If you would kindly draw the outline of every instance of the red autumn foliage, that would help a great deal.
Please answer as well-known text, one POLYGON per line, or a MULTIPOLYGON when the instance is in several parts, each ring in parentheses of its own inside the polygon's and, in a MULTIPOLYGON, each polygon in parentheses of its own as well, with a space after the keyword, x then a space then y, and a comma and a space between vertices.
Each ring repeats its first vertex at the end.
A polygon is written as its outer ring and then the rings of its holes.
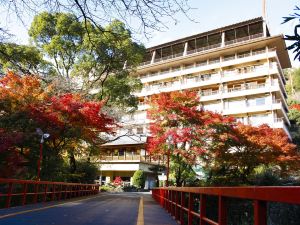
POLYGON ((79 94, 62 94, 64 95, 50 97, 44 104, 30 105, 30 112, 32 117, 39 125, 52 134, 52 138, 58 138, 65 132, 69 132, 77 133, 77 136, 86 141, 93 142, 97 142, 100 133, 113 133, 114 129, 116 125, 113 119, 101 112, 104 102, 85 101, 79 94))
POLYGON ((118 186, 122 185, 123 181, 120 176, 118 176, 114 179, 113 183, 115 183, 113 184, 118 186))
POLYGON ((166 154, 168 148, 172 148, 172 154, 179 154, 185 158, 189 163, 194 163, 197 157, 203 154, 207 151, 210 137, 216 134, 221 130, 227 130, 229 125, 235 120, 230 117, 224 117, 219 114, 208 111, 205 111, 199 108, 199 98, 196 92, 186 91, 180 92, 162 93, 158 95, 152 96, 150 104, 152 106, 148 112, 148 118, 152 121, 150 124, 150 130, 152 138, 149 139, 147 147, 148 151, 153 154, 166 154))
POLYGON ((40 128, 45 132, 50 134, 50 137, 44 145, 50 149, 55 150, 56 154, 60 154, 68 148, 73 149, 80 144, 91 145, 101 143, 101 134, 112 134, 117 126, 114 119, 102 112, 104 101, 91 101, 78 94, 68 93, 56 94, 53 89, 53 85, 46 85, 36 76, 24 76, 22 77, 12 73, 9 73, 0 79, 0 129, 4 134, 8 133, 13 135, 20 134, 20 140, 16 141, 8 136, 1 136, 0 151, 0 157, 4 156, 3 151, 10 152, 10 157, 4 162, 8 165, 17 165, 17 157, 22 148, 29 148, 29 153, 32 146, 38 146, 38 136, 35 132, 35 128, 40 128), (36 141, 36 144, 30 142, 36 141))
POLYGON ((224 176, 233 176, 246 182, 248 178, 258 166, 275 166, 280 167, 281 175, 290 174, 299 170, 299 154, 294 146, 290 141, 286 133, 281 129, 273 129, 266 125, 255 127, 249 125, 237 124, 233 118, 229 117, 224 117, 220 114, 202 110, 199 106, 200 105, 199 98, 195 92, 184 91, 183 92, 163 93, 152 97, 150 103, 151 107, 148 113, 148 117, 151 121, 150 126, 151 138, 149 138, 147 148, 150 153, 155 155, 168 154, 169 150, 171 155, 181 155, 189 164, 200 163, 207 171, 224 176))

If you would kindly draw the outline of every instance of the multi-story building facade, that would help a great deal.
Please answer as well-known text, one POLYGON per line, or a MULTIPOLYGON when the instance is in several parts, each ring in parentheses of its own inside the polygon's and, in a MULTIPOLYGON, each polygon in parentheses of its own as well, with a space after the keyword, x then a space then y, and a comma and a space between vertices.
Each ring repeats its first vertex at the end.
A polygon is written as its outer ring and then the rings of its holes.
MULTIPOLYGON (((199 92, 201 104, 204 109, 218 112, 226 116, 229 115, 235 117, 237 121, 256 126, 265 123, 274 128, 282 128, 290 136, 287 126, 291 126, 287 116, 288 108, 286 100, 287 96, 285 89, 285 80, 283 69, 291 67, 290 61, 282 35, 271 36, 262 17, 250 20, 184 38, 149 48, 143 63, 138 69, 138 75, 143 85, 143 89, 136 94, 139 98, 139 107, 135 113, 124 118, 124 123, 132 128, 133 124, 135 133, 147 135, 147 123, 146 112, 148 107, 147 102, 151 95, 166 92, 185 90, 193 90, 199 92)), ((109 144, 117 151, 123 148, 125 143, 120 142, 109 144)), ((144 144, 140 143, 131 145, 144 148, 144 144)), ((146 152, 142 149, 141 154, 147 156, 146 152)), ((111 163, 106 161, 103 165, 111 163)))

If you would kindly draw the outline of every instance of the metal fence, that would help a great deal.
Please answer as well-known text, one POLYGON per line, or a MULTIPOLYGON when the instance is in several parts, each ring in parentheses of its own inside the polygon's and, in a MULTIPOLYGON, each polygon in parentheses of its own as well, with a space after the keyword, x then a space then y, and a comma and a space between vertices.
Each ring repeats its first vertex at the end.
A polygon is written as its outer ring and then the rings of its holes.
POLYGON ((98 194, 99 190, 99 184, 90 184, 70 183, 58 182, 38 181, 28 180, 6 179, 0 178, 0 208, 7 207, 30 204, 34 203, 52 201, 59 200, 63 200, 71 198, 98 194))
MULTIPOLYGON (((300 186, 293 186, 289 187, 224 187, 190 188, 186 187, 180 188, 173 187, 152 189, 152 197, 178 221, 183 225, 205 224, 206 225, 224 225, 233 224, 228 222, 234 216, 230 214, 229 206, 229 202, 237 202, 232 200, 244 200, 251 204, 240 204, 238 210, 244 213, 252 212, 251 221, 249 224, 260 225, 267 225, 268 208, 266 204, 275 202, 282 203, 287 203, 300 206, 300 186), (246 205, 250 206, 250 210, 244 207, 246 205), (216 201, 211 201, 212 196, 216 201)), ((242 224, 240 223, 232 223, 235 224, 242 224)))

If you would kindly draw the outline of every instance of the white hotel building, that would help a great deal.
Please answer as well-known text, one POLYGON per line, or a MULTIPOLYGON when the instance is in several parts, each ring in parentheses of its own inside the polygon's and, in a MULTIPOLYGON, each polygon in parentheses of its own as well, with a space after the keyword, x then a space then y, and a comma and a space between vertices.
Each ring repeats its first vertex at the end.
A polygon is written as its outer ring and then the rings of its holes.
MULTIPOLYGON (((204 109, 218 112, 224 115, 229 115, 246 124, 257 125, 265 123, 274 128, 282 128, 290 136, 287 128, 290 124, 287 114, 288 108, 286 100, 287 96, 285 89, 285 80, 283 69, 291 67, 290 61, 282 35, 271 36, 262 17, 253 19, 184 38, 149 48, 144 61, 138 68, 138 75, 143 85, 143 89, 137 94, 140 103, 138 109, 134 114, 124 118, 124 124, 130 126, 134 125, 133 133, 142 134, 147 134, 147 126, 146 111, 148 107, 145 103, 150 96, 158 93, 185 90, 195 90, 199 93, 201 103, 204 109)), ((144 149, 145 138, 137 140, 127 138, 103 146, 101 173, 103 180, 110 181, 116 176, 120 176, 129 181, 135 170, 142 169, 149 173, 148 182, 152 187, 153 178, 149 169, 156 162, 150 161, 144 149)))

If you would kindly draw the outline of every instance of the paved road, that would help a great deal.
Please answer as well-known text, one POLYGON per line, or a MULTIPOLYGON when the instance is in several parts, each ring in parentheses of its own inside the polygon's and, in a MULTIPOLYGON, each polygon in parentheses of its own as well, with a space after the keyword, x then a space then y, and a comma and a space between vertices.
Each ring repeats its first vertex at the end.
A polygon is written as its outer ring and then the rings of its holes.
POLYGON ((142 193, 101 193, 101 194, 84 199, 76 199, 66 202, 58 202, 52 203, 31 205, 23 207, 17 207, 9 209, 0 209, 0 225, 66 225, 70 224, 75 225, 155 225, 176 225, 177 223, 156 203, 152 199, 150 194, 142 193))

